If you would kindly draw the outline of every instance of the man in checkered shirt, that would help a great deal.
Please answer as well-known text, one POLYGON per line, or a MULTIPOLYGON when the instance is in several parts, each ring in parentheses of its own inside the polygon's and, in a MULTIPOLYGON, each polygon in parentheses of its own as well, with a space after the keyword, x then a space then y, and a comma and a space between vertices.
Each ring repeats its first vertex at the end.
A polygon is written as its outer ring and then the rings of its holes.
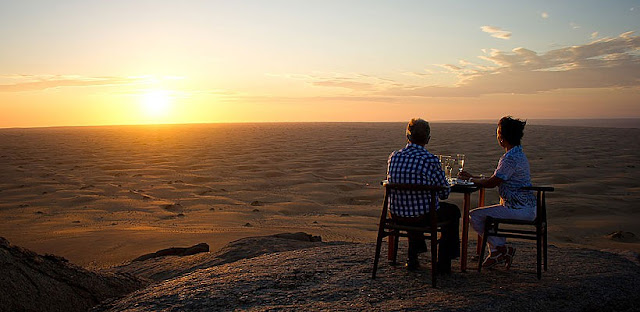
MULTIPOLYGON (((393 152, 390 156, 388 162, 387 178, 389 182, 395 183, 449 186, 439 160, 425 148, 430 138, 430 128, 429 123, 422 119, 412 119, 408 124, 406 132, 408 143, 405 148, 393 152)), ((409 225, 430 225, 428 216, 430 200, 428 192, 393 190, 389 195, 389 208, 394 219, 398 222, 409 225)), ((437 216, 439 221, 451 221, 450 225, 444 229, 439 243, 438 270, 442 273, 451 273, 451 260, 459 256, 460 251, 459 234, 458 230, 461 213, 456 205, 436 200, 437 216)), ((418 268, 418 254, 428 251, 423 234, 419 233, 409 233, 409 247, 407 265, 408 270, 414 270, 418 268)), ((438 193, 439 199, 446 199, 451 191, 447 189, 438 193)))

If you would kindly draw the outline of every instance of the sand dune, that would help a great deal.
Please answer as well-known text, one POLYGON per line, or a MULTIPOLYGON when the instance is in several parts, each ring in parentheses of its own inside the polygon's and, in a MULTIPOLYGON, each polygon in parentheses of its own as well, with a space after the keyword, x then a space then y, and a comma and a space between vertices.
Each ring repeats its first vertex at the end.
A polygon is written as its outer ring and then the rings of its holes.
MULTIPOLYGON (((307 124, 235 124, 18 129, 0 129, 0 234, 14 243, 42 253, 53 253, 85 266, 109 266, 164 248, 206 242, 215 250, 238 238, 284 232, 303 231, 322 236, 325 241, 372 242, 375 238, 376 225, 382 199, 379 183, 384 178, 388 153, 404 146, 404 123, 311 123, 307 124)), ((558 190, 548 197, 551 242, 558 244, 573 244, 640 251, 640 243, 633 240, 613 240, 608 235, 617 231, 640 234, 640 164, 640 129, 568 127, 529 125, 523 143, 531 164, 535 184, 552 184, 558 190)), ((429 149, 436 154, 466 153, 468 171, 490 175, 502 153, 495 141, 495 126, 490 124, 433 123, 429 149)), ((491 190, 487 192, 487 203, 497 202, 497 193, 491 190)), ((461 205, 461 196, 453 194, 450 201, 461 205)))

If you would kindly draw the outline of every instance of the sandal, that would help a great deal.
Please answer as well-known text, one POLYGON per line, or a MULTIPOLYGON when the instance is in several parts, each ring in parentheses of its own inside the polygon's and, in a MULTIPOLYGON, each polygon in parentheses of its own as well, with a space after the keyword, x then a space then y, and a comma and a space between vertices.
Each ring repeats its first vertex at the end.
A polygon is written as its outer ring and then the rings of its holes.
POLYGON ((507 249, 499 249, 496 251, 491 253, 484 261, 482 265, 483 268, 491 268, 497 265, 498 264, 505 263, 506 257, 507 257, 506 250, 507 249))
POLYGON ((507 270, 511 267, 514 256, 515 258, 515 253, 516 251, 515 247, 507 247, 507 249, 505 257, 505 267, 507 270))

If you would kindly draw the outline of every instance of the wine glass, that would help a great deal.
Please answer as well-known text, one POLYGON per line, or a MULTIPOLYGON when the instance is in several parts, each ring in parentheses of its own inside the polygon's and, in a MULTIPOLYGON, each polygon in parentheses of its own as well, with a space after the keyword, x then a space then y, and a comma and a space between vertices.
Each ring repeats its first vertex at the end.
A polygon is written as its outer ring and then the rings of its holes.
POLYGON ((445 174, 447 179, 450 180, 452 177, 452 171, 454 163, 454 158, 453 160, 451 156, 445 156, 445 174))
POLYGON ((446 160, 448 156, 442 155, 438 155, 438 158, 440 162, 442 170, 445 171, 446 169, 446 160))
POLYGON ((459 166, 459 172, 462 172, 464 167, 465 159, 465 155, 463 154, 457 154, 457 161, 459 166))

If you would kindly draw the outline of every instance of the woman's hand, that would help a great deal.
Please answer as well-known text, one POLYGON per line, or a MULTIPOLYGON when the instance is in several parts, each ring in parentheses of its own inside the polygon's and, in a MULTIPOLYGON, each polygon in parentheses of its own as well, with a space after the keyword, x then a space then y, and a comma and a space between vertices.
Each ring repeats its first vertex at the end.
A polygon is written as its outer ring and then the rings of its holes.
POLYGON ((458 173, 458 179, 467 180, 468 180, 473 177, 473 175, 465 171, 462 171, 458 173))

